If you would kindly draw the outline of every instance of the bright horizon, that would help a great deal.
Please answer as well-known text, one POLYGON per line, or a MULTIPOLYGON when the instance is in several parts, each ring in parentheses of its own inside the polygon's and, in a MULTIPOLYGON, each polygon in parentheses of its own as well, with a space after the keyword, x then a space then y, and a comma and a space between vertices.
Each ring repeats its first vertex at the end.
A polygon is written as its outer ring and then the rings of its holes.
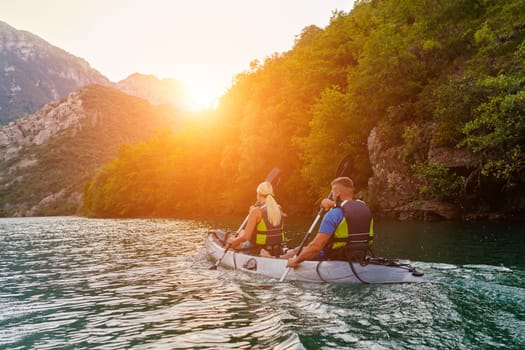
POLYGON ((181 1, 171 0, 92 0, 88 1, 74 0, 0 0, 2 11, 0 19, 19 30, 27 30, 52 44, 88 61, 91 66, 116 83, 134 73, 153 74, 159 79, 172 78, 182 83, 194 101, 193 109, 210 108, 230 86, 234 76, 249 69, 250 62, 257 59, 262 62, 265 57, 290 50, 304 27, 314 24, 322 28, 327 26, 334 10, 349 12, 353 6, 354 0, 269 0, 265 1, 233 0, 214 1, 210 0, 181 1))

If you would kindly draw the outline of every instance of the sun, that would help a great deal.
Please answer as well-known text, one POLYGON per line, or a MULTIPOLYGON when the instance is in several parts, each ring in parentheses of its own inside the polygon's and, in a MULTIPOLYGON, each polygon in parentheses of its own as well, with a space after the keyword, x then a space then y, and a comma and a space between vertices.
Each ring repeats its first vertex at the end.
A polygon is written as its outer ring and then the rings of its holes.
POLYGON ((208 83, 206 84, 195 82, 187 83, 184 84, 186 88, 188 96, 188 100, 187 107, 190 111, 194 112, 198 112, 213 109, 217 107, 218 100, 220 96, 220 90, 208 83))

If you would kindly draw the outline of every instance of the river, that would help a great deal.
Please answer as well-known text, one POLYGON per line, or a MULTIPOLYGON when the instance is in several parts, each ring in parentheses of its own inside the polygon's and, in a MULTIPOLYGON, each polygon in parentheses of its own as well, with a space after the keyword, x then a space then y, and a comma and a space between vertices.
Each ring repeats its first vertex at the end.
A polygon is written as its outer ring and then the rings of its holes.
MULTIPOLYGON (((426 274, 426 283, 383 285, 347 285, 294 282, 281 283, 225 269, 211 270, 202 244, 209 228, 236 229, 242 219, 214 221, 161 219, 103 220, 74 217, 0 218, 0 349, 525 349, 525 231, 523 223, 418 223, 376 222, 376 255, 408 261, 426 274)), ((309 220, 299 220, 286 225, 293 246, 298 243, 310 224, 309 220)))

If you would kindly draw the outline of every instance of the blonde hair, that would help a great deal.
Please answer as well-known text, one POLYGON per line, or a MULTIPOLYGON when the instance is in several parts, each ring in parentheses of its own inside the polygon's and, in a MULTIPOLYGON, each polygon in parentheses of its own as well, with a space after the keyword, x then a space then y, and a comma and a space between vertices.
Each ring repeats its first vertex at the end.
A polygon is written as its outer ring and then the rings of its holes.
POLYGON ((280 225, 281 220, 281 211, 279 206, 274 197, 272 184, 268 182, 262 182, 257 188, 257 193, 265 198, 265 202, 267 210, 269 222, 274 226, 280 225))

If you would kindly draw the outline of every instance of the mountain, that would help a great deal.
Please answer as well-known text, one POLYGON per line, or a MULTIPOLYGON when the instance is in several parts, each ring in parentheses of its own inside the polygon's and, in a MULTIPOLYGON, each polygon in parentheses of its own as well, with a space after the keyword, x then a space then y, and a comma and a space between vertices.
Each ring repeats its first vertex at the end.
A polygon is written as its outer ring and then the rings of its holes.
POLYGON ((0 20, 0 124, 6 124, 23 116, 33 113, 49 102, 65 97, 70 93, 90 84, 99 84, 106 85, 110 84, 108 79, 90 66, 88 62, 52 45, 41 38, 29 32, 18 30, 0 20))
POLYGON ((174 79, 159 79, 152 75, 134 74, 115 84, 90 66, 88 62, 50 44, 34 34, 16 29, 0 21, 0 216, 62 215, 75 213, 81 199, 84 185, 88 182, 102 164, 117 156, 122 144, 135 144, 151 137, 156 131, 175 128, 187 100, 183 86, 174 79))
POLYGON ((176 80, 168 78, 160 80, 153 75, 147 75, 135 73, 115 84, 115 87, 124 92, 131 95, 143 98, 155 105, 166 104, 170 104, 178 107, 182 109, 187 105, 189 98, 182 84, 176 80))
POLYGON ((186 110, 189 98, 182 84, 174 79, 159 79, 153 75, 147 75, 135 73, 117 83, 111 82, 106 77, 90 66, 88 62, 48 43, 43 39, 29 32, 18 30, 0 20, 0 125, 8 123, 19 118, 33 113, 49 102, 58 100, 65 97, 69 94, 91 84, 111 86, 128 94, 146 99, 154 105, 169 104, 186 110))
POLYGON ((129 95, 110 87, 98 85, 91 85, 81 90, 71 93, 64 99, 47 104, 37 112, 14 121, 6 126, 0 127, 0 216, 66 215, 75 213, 81 198, 84 186, 102 164, 117 156, 120 148, 123 144, 135 144, 151 137, 156 131, 176 128, 179 115, 175 108, 166 105, 154 106, 143 99, 129 95))

